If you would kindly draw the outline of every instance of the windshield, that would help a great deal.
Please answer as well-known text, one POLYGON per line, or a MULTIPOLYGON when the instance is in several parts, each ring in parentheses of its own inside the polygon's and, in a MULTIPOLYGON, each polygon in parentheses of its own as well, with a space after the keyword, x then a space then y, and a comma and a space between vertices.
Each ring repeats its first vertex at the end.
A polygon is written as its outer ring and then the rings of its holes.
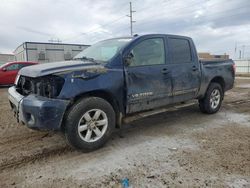
POLYGON ((99 42, 87 48, 74 57, 74 59, 91 59, 96 61, 105 62, 106 62, 113 58, 121 48, 125 46, 131 39, 132 38, 120 38, 118 39, 111 39, 99 42))

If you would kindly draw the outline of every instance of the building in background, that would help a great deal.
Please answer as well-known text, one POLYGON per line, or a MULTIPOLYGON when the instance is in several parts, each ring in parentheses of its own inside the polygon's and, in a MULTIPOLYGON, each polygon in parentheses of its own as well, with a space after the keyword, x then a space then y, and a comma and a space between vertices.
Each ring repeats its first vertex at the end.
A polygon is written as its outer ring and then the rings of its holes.
POLYGON ((245 73, 250 74, 250 58, 249 60, 245 59, 247 60, 243 60, 239 59, 240 60, 234 60, 236 67, 236 73, 243 74, 245 73))
POLYGON ((12 54, 0 54, 0 65, 1 65, 7 62, 15 61, 15 56, 12 54))
POLYGON ((211 60, 222 60, 229 59, 229 55, 225 54, 221 55, 215 55, 205 52, 202 52, 198 53, 198 55, 200 59, 211 60))
POLYGON ((89 46, 89 45, 78 44, 74 44, 54 43, 50 43, 30 42, 24 42, 24 43, 17 47, 14 52, 15 57, 16 61, 30 61, 42 63, 70 60, 76 55, 83 50, 89 46))
MULTIPOLYGON (((234 60, 236 67, 236 73, 239 74, 250 74, 250 58, 247 58, 243 59, 234 59, 234 60)), ((213 55, 209 53, 198 53, 198 55, 200 59, 209 60, 222 60, 229 59, 229 55, 223 54, 225 55, 213 55)))

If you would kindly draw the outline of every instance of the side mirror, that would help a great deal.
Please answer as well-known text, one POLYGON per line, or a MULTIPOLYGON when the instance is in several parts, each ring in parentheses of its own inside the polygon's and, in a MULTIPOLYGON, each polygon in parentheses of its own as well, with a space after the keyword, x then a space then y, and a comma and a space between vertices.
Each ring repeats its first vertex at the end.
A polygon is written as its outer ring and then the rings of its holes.
POLYGON ((133 60, 134 56, 132 52, 130 52, 126 57, 125 55, 124 62, 126 66, 129 66, 132 62, 132 58, 133 60))
POLYGON ((5 68, 2 68, 2 71, 5 72, 7 71, 7 68, 3 67, 5 68))

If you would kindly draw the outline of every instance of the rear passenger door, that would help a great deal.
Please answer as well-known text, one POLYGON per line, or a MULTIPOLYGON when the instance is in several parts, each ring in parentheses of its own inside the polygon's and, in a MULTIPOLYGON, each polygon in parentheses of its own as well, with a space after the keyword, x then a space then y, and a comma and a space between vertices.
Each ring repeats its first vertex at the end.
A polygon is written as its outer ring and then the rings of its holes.
POLYGON ((192 99, 196 96, 198 90, 200 85, 200 68, 194 45, 191 39, 184 37, 168 37, 168 45, 170 50, 171 58, 171 62, 170 67, 172 77, 173 87, 173 102, 180 102, 192 99))
POLYGON ((139 40, 134 43, 129 52, 132 58, 130 64, 125 67, 126 87, 127 91, 127 113, 131 113, 146 110, 151 109, 162 106, 168 104, 170 99, 171 93, 171 79, 166 62, 167 62, 166 54, 165 39, 164 37, 153 37, 139 40))

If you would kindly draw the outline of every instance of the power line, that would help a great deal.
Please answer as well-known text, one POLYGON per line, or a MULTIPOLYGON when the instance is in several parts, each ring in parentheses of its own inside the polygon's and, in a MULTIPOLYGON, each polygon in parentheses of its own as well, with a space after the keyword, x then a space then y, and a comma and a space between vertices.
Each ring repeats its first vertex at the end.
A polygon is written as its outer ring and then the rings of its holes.
MULTIPOLYGON (((194 0, 190 2, 196 2, 188 5, 189 6, 180 7, 176 7, 171 9, 172 12, 173 10, 175 14, 178 13, 178 11, 185 9, 198 5, 203 3, 205 2, 199 2, 198 4, 196 0, 194 0), (177 11, 174 10, 179 10, 177 11)), ((153 16, 154 20, 153 20, 154 22, 156 17, 154 16, 162 15, 160 16, 165 15, 161 12, 157 12, 156 14, 150 14, 151 19, 153 16)), ((163 2, 161 7, 162 9, 169 4, 170 1, 167 1, 163 2)), ((141 25, 146 25, 151 22, 153 21, 148 21, 145 23, 136 24, 136 26, 141 25)), ((149 18, 144 18, 140 20, 138 21, 144 21, 148 19, 149 18)), ((144 10, 146 9, 142 9, 139 11, 144 10)))
POLYGON ((16 28, 17 28, 24 31, 32 33, 39 35, 46 36, 53 36, 53 35, 48 33, 36 30, 26 27, 22 26, 16 26, 16 28))
MULTIPOLYGON (((130 15, 127 15, 125 16, 130 17, 130 35, 133 35, 133 23, 137 22, 133 20, 133 13, 138 11, 132 10, 134 9, 132 7, 132 2, 128 3, 130 4, 130 15)), ((99 27, 87 32, 83 33, 82 33, 79 35, 78 36, 82 35, 86 35, 90 33, 98 31, 97 29, 100 28, 110 25, 111 25, 120 20, 124 18, 124 16, 119 17, 118 19, 108 23, 108 24, 103 25, 99 26, 99 27)), ((141 9, 139 11, 145 10, 149 8, 152 8, 152 6, 148 7, 144 7, 141 9)), ((163 3, 164 4, 169 2, 170 0, 165 1, 166 0, 163 0, 162 4, 163 3)), ((126 29, 128 28, 126 27, 125 29, 124 27, 123 30, 126 29)), ((122 29, 117 31, 115 32, 117 32, 122 30, 122 29)), ((71 37, 70 39, 72 39, 71 37)))
POLYGON ((101 25, 93 29, 86 32, 81 33, 72 37, 64 39, 63 41, 71 40, 79 37, 85 35, 98 31, 100 29, 109 25, 111 25, 125 18, 125 16, 122 16, 118 18, 113 20, 110 22, 109 22, 106 24, 101 25))
MULTIPOLYGON (((101 25, 96 28, 91 30, 87 32, 81 33, 72 37, 65 39, 63 41, 67 40, 71 40, 77 38, 81 36, 91 34, 89 33, 97 32, 100 28, 108 26, 113 24, 119 21, 124 18, 126 17, 124 16, 123 16, 119 17, 119 18, 107 23, 108 24, 101 25)), ((130 10, 130 15, 128 15, 126 16, 130 17, 130 29, 130 34, 133 35, 133 23, 135 23, 135 21, 133 19, 133 14, 134 12, 138 12, 132 9, 132 3, 130 2, 131 5, 130 10), (132 17, 131 17, 129 16, 132 16, 132 17)), ((150 7, 145 7, 139 10, 140 11, 145 10, 152 7, 152 6, 150 7)), ((171 0, 166 0, 168 1, 163 1, 162 3, 164 6, 165 2, 166 4, 171 0)), ((126 29, 125 27, 124 29, 126 29)), ((125 6, 125 3, 124 4, 125 6)))
MULTIPOLYGON (((197 3, 197 1, 191 1, 196 3, 191 4, 191 5, 189 3, 189 6, 180 7, 175 7, 175 9, 172 9, 170 10, 172 11, 176 9, 177 10, 179 10, 176 12, 175 10, 175 14, 176 13, 180 12, 179 11, 190 7, 191 6, 193 6, 200 5, 200 3, 197 3)), ((220 13, 229 11, 242 8, 244 7, 239 7, 237 8, 236 8, 224 11, 220 11, 220 13)), ((137 24, 136 26, 141 25, 145 25, 150 23, 151 22, 153 21, 149 21, 149 22, 137 24)), ((141 9, 139 9, 139 12, 146 9, 150 8, 152 7, 145 7, 141 9)), ((221 18, 213 19, 208 20, 208 21, 215 20, 219 20, 223 17, 219 17, 221 18)), ((163 4, 167 5, 164 3, 168 3, 170 1, 165 1, 161 4, 165 5, 163 4)), ((213 3, 212 6, 216 5, 217 4, 219 3, 213 3)), ((193 14, 193 12, 195 10, 191 10, 193 14)), ((147 19, 143 19, 141 20, 145 20, 147 19)), ((218 12, 219 11, 215 12, 218 13, 218 12)), ((202 3, 204 3, 203 1, 202 3)), ((137 10, 136 12, 138 12, 137 10)), ((216 15, 218 15, 217 13, 216 15)), ((208 15, 207 17, 209 17, 208 15)), ((210 6, 211 8, 211 5, 210 6)), ((155 17, 155 14, 154 15, 155 17)), ((154 20, 155 22, 155 19, 154 20)))
MULTIPOLYGON (((96 28, 84 33, 80 33, 80 34, 74 37, 71 37, 70 39, 84 35, 98 31, 99 28, 105 27, 113 24, 125 18, 125 16, 122 16, 106 24, 100 26, 96 28)), ((132 3, 130 1, 130 15, 126 15, 130 18, 130 34, 133 35, 134 30, 134 24, 132 23, 136 22, 133 20, 133 12, 135 12, 133 9, 132 7, 132 3)), ((175 13, 177 13, 184 9, 195 6, 202 5, 200 4, 205 2, 204 1, 202 2, 192 1, 190 2, 195 2, 187 6, 181 7, 174 7, 174 9, 169 9, 172 11, 176 9, 175 13)), ((209 18, 215 15, 211 15, 205 16, 206 15, 202 15, 198 18, 203 18, 204 16, 206 21, 221 20, 223 17, 208 19, 209 18)), ((136 12, 140 12, 147 9, 152 8, 154 7, 152 6, 150 7, 144 7, 138 11, 136 11, 136 12)), ((168 3, 170 1, 163 1, 161 7, 165 7, 168 3)), ((227 9, 226 11, 222 11, 224 12, 230 11, 233 10, 237 10, 244 7, 238 7, 234 9, 227 9)), ((138 25, 142 26, 140 25, 151 24, 149 23, 153 21, 147 21, 146 23, 142 23, 136 24, 136 26, 138 25)), ((235 16, 243 13, 239 13, 235 15, 229 15, 231 16, 235 16)), ((223 12, 221 11, 216 11, 216 13, 221 13, 223 12)), ((155 18, 155 14, 153 15, 151 14, 150 16, 155 18)), ((148 20, 147 19, 149 18, 145 18, 140 21, 148 20)), ((219 3, 217 2, 218 3, 213 3, 212 6, 213 6, 219 3)), ((194 11, 195 10, 191 10, 192 14, 194 11)), ((210 9, 211 7, 211 3, 209 7, 210 9)), ((65 39, 68 40, 70 40, 69 39, 65 39)), ((189 10, 188 13, 190 12, 189 10)), ((217 15, 219 14, 214 14, 217 15)), ((162 13, 161 14, 162 16, 162 13)), ((154 20, 155 22, 155 19, 154 20)))
MULTIPOLYGON (((241 12, 236 14, 230 15, 222 15, 224 16, 217 18, 207 19, 205 18, 210 18, 211 16, 215 16, 213 15, 205 16, 201 16, 203 17, 205 21, 213 21, 222 20, 226 17, 227 18, 235 16, 244 14, 245 12, 243 13, 241 12)), ((232 12, 232 10, 237 10, 245 7, 243 7, 242 5, 242 7, 238 7, 236 8, 230 9, 223 11, 217 11, 217 13, 221 13, 228 12, 228 11, 232 12)), ((155 21, 156 20, 155 17, 157 15, 154 15, 154 20, 148 21, 144 23, 137 24, 136 26, 147 25, 155 21)), ((181 10, 187 8, 189 7, 187 7, 183 7, 177 10, 181 10)), ((193 10, 192 10, 187 13, 193 13, 193 10)), ((143 19, 140 21, 142 21, 147 19, 143 19)), ((190 15, 191 14, 188 14, 184 16, 190 15)), ((178 11, 174 12, 177 13, 178 13, 178 11)), ((217 15, 221 15, 219 14, 214 14, 217 15)), ((215 5, 214 3, 213 5, 215 5)), ((162 14, 161 15, 162 17, 162 14)))
MULTIPOLYGON (((170 8, 170 11, 177 10, 185 9, 186 8, 193 7, 193 5, 196 6, 194 5, 199 5, 199 4, 204 2, 197 3, 197 1, 195 0, 189 2, 196 2, 192 4, 187 5, 189 6, 180 7, 176 7, 172 8, 168 7, 169 10, 170 8)), ((165 6, 169 5, 170 0, 168 1, 163 1, 161 5, 161 9, 162 11, 164 7, 165 9, 165 6)), ((143 8, 136 12, 142 12, 142 10, 145 10, 151 8, 155 8, 153 6, 149 7, 143 8)), ((153 16, 158 15, 162 15, 163 12, 159 12, 159 11, 155 14, 153 14, 153 16)), ((152 14, 149 14, 150 17, 152 17, 152 14)), ((144 20, 148 18, 146 18, 141 19, 144 20)))
MULTIPOLYGON (((174 11, 175 14, 180 13, 182 12, 179 10, 184 10, 188 8, 202 5, 205 2, 198 2, 197 4, 197 1, 191 1, 196 3, 190 4, 188 6, 180 7, 176 7, 169 10, 172 12, 174 11)), ((243 6, 235 8, 231 9, 227 9, 226 11, 218 11, 212 13, 218 13, 225 12, 238 9, 242 8, 246 8, 246 6, 243 6)), ((161 15, 167 15, 163 13, 165 12, 158 12, 157 14, 153 14, 153 15, 155 19, 155 16, 159 15, 163 16, 161 15)), ((191 9, 193 10, 191 10, 186 13, 195 13, 193 12, 198 10, 196 9, 191 9)), ((219 3, 217 2, 209 6, 209 8, 213 7, 215 5, 219 3)), ((148 19, 146 18, 143 19, 139 21, 142 21, 148 19)), ((167 4, 164 5, 163 3, 162 6, 166 6, 167 4)), ((209 16, 215 16, 213 15, 215 14, 211 15, 209 16)), ((152 14, 149 16, 152 17, 152 14)), ((200 10, 199 8, 198 11, 199 9, 200 10)))
MULTIPOLYGON (((107 24, 103 24, 97 27, 86 32, 82 32, 72 37, 67 38, 62 41, 66 41, 74 39, 80 37, 84 35, 88 35, 88 34, 96 32, 100 29, 107 26, 112 25, 115 23, 116 23, 125 18, 127 16, 122 16, 117 18, 113 20, 110 20, 112 21, 105 23, 107 24)), ((125 6, 126 4, 127 6, 127 2, 124 3, 120 5, 121 9, 117 12, 121 12, 121 10, 123 10, 125 6)))

